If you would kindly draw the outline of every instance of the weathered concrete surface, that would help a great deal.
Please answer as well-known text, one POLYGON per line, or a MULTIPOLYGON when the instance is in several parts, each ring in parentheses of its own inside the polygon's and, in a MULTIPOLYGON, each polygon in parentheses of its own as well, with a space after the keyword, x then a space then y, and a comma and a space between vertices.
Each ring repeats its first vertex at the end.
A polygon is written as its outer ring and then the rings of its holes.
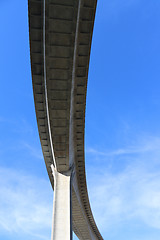
POLYGON ((43 153, 48 173, 53 188, 54 190, 54 180, 52 175, 51 166, 53 164, 56 170, 60 173, 68 171, 73 164, 75 171, 72 187, 72 217, 73 229, 79 238, 87 240, 92 239, 102 239, 93 217, 90 206, 88 197, 85 172, 84 147, 85 111, 86 99, 86 95, 88 72, 92 34, 97 0, 28 0, 29 6, 29 24, 30 40, 31 62, 34 96, 36 113, 39 132, 43 153))

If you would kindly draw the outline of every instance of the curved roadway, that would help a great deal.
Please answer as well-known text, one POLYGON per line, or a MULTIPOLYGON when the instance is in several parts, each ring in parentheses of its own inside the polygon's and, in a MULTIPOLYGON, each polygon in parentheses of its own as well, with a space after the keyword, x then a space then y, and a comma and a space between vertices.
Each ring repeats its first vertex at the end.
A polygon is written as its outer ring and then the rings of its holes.
POLYGON ((87 190, 85 171, 84 148, 85 109, 86 101, 86 95, 89 61, 92 35, 97 1, 93 0, 28 0, 29 10, 29 25, 30 41, 31 63, 33 87, 36 113, 40 139, 43 153, 48 173, 53 189, 54 187, 54 181, 51 169, 51 163, 61 174, 73 167, 74 171, 72 194, 72 217, 73 229, 78 238, 84 240, 96 239, 101 240, 103 239, 97 227, 91 211, 87 190))

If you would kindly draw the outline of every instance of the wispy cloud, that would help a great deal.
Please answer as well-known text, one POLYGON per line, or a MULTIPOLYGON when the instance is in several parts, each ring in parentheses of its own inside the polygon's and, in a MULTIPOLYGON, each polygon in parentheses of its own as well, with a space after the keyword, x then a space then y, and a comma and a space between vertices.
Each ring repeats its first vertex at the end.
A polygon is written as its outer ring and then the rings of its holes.
POLYGON ((158 137, 147 136, 147 137, 140 138, 136 140, 134 144, 127 146, 124 148, 120 148, 113 150, 102 150, 104 151, 99 150, 89 147, 87 147, 86 152, 90 154, 93 154, 101 156, 114 156, 130 154, 137 154, 151 152, 156 151, 160 151, 160 138, 158 137))
POLYGON ((0 139, 1 149, 0 148, 0 153, 5 154, 9 152, 10 154, 16 151, 20 151, 19 152, 25 151, 27 155, 28 153, 33 157, 39 159, 43 159, 43 157, 40 145, 38 135, 37 137, 38 130, 36 124, 35 127, 29 123, 26 119, 22 118, 21 117, 16 119, 12 118, 8 119, 4 117, 0 117, 0 122, 2 122, 1 126, 2 136, 0 139))
MULTIPOLYGON (((137 141, 137 145, 126 146, 126 148, 120 149, 113 151, 97 151, 93 149, 90 151, 92 160, 92 162, 96 153, 100 160, 103 154, 103 162, 108 161, 108 156, 113 156, 113 166, 120 155, 123 159, 127 153, 127 161, 122 169, 118 167, 118 171, 111 171, 105 164, 99 165, 95 168, 90 165, 88 169, 89 188, 91 203, 95 217, 102 231, 106 236, 116 228, 127 227, 129 224, 133 226, 138 225, 142 228, 150 229, 154 232, 160 230, 160 137, 155 137, 145 136, 144 140, 140 137, 137 141)), ((145 237, 141 236, 141 239, 145 239, 145 237)), ((136 236, 132 236, 134 240, 136 236)), ((136 230, 134 234, 137 234, 136 230)), ((89 159, 90 154, 88 156, 89 159)))
POLYGON ((18 234, 19 236, 24 234, 34 236, 34 239, 46 239, 50 238, 50 234, 52 213, 52 191, 49 182, 42 179, 31 176, 25 175, 24 173, 18 172, 12 169, 0 168, 0 232, 8 233, 12 233, 12 236, 18 234))
POLYGON ((93 183, 92 179, 92 183, 94 187, 90 189, 93 207, 100 223, 105 229, 110 228, 114 224, 119 222, 123 223, 125 221, 132 220, 136 218, 148 225, 152 227, 160 229, 160 173, 150 173, 141 169, 134 169, 130 168, 124 172, 115 176, 108 173, 103 175, 94 175, 97 181, 93 183))
MULTIPOLYGON (((93 149, 89 152, 89 156, 94 160, 95 152, 100 159, 103 154, 103 161, 112 155, 114 161, 119 156, 123 157, 127 154, 129 161, 121 171, 116 172, 112 172, 104 165, 101 169, 101 164, 97 165, 92 164, 87 169, 89 181, 89 189, 91 200, 92 209, 96 220, 101 229, 105 239, 106 239, 110 232, 115 232, 115 229, 125 225, 126 227, 130 224, 140 224, 149 228, 160 230, 160 160, 160 137, 145 136, 144 138, 140 137, 132 144, 123 148, 123 151, 116 150, 108 151, 110 150, 98 151, 93 149)), ((15 236, 24 234, 30 236, 29 239, 46 239, 50 238, 52 211, 52 191, 49 182, 37 177, 30 176, 27 174, 12 169, 4 168, 0 168, 0 232, 10 233, 15 236)), ((32 147, 26 143, 24 147, 32 151, 32 147)), ((139 239, 133 237, 129 239, 139 239)), ((146 239, 141 236, 141 240, 146 239)), ((159 239, 154 237, 154 240, 159 239)))
POLYGON ((4 124, 0 127, 2 127, 8 130, 8 129, 12 132, 18 134, 33 134, 33 133, 35 129, 33 128, 33 124, 32 124, 27 120, 24 118, 20 116, 17 116, 16 118, 12 116, 9 118, 4 116, 0 116, 0 122, 1 122, 4 124))
POLYGON ((41 148, 37 148, 34 146, 33 146, 26 142, 22 142, 21 144, 22 148, 23 148, 27 149, 32 156, 38 158, 39 159, 43 159, 42 151, 41 148))

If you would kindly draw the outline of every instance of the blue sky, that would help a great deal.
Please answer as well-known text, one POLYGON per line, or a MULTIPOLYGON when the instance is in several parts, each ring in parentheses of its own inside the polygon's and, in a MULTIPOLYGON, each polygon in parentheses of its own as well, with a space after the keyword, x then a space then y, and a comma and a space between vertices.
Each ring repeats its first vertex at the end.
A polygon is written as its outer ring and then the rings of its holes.
MULTIPOLYGON (((111 240, 159 240, 160 230, 160 90, 160 43, 160 0, 99 0, 97 10, 92 46, 87 98, 85 144, 86 148, 86 162, 88 189, 92 208, 97 224, 104 238, 111 240)), ((1 77, 0 100, 1 109, 0 116, 0 239, 6 240, 17 239, 31 240, 50 239, 52 212, 53 193, 49 181, 43 159, 39 140, 33 101, 29 51, 27 0, 0 0, 0 9, 1 34, 0 43, 0 55, 1 77)))

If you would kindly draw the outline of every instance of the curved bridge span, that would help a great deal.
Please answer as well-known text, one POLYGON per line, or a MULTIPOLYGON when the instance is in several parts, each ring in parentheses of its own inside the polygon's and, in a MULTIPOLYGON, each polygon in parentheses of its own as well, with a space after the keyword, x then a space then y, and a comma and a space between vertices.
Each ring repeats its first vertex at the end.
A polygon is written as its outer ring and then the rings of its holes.
POLYGON ((97 227, 91 211, 87 190, 85 171, 84 148, 85 110, 86 100, 86 95, 88 71, 92 36, 97 0, 28 0, 31 63, 34 98, 39 134, 43 153, 50 181, 55 193, 54 195, 53 214, 53 224, 52 239, 57 240, 67 240, 72 239, 72 226, 75 233, 80 240, 101 240, 103 239, 97 227))

